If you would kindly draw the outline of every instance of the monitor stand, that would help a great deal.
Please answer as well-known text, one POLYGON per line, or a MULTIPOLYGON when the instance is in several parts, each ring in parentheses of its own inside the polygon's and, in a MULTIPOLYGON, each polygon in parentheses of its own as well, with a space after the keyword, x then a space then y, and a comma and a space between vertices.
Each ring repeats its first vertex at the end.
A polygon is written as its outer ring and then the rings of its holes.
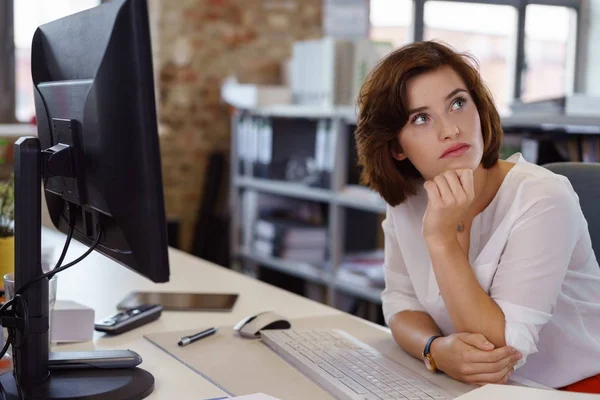
MULTIPOLYGON (((112 369, 108 370, 96 369, 52 370, 48 379, 41 385, 35 388, 35 393, 28 389, 23 391, 26 395, 23 399, 41 399, 54 400, 73 399, 108 400, 123 399, 140 400, 150 395, 154 388, 154 379, 151 374, 141 368, 133 368, 129 369, 112 369)), ((5 400, 19 400, 18 393, 12 371, 0 376, 1 392, 5 400)))
MULTIPOLYGON (((13 348, 14 370, 0 375, 0 394, 6 399, 19 399, 15 377, 17 373, 24 399, 78 399, 109 400, 142 399, 151 394, 154 388, 154 377, 148 372, 140 368, 122 369, 70 369, 49 371, 48 366, 49 345, 48 336, 48 279, 42 279, 29 287, 23 295, 28 309, 27 332, 16 329, 16 342, 23 345, 13 348)), ((42 168, 41 148, 39 139, 32 137, 18 139, 14 146, 15 210, 15 288, 42 275, 41 260, 41 173, 49 168, 42 168)))

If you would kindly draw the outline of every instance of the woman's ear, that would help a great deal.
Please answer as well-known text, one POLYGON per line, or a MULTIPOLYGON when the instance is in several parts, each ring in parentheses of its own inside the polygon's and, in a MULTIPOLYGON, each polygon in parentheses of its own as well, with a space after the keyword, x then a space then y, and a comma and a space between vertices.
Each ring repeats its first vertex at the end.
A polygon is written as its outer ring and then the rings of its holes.
POLYGON ((400 152, 399 153, 395 152, 392 151, 392 155, 396 160, 401 161, 405 160, 407 157, 404 153, 400 152))
POLYGON ((390 147, 391 153, 394 159, 401 161, 405 160, 407 157, 403 152, 399 142, 399 138, 396 138, 392 143, 390 147))
POLYGON ((398 160, 399 161, 403 161, 408 158, 407 157, 403 152, 400 146, 398 145, 396 146, 392 146, 391 152, 394 159, 398 160))

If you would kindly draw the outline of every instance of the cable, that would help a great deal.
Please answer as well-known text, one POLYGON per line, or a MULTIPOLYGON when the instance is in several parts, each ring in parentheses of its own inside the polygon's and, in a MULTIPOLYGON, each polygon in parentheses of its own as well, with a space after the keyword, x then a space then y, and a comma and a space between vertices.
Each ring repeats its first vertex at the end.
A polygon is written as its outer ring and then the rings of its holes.
MULTIPOLYGON (((62 265, 74 233, 75 223, 75 217, 73 213, 74 209, 69 209, 69 228, 66 241, 58 261, 53 270, 43 274, 32 280, 27 282, 16 290, 13 298, 0 307, 0 318, 4 315, 10 306, 16 324, 18 317, 18 311, 22 312, 23 328, 23 334, 20 343, 16 343, 17 327, 9 328, 5 344, 0 352, 0 358, 4 357, 11 343, 14 349, 23 346, 25 340, 28 327, 28 309, 23 294, 31 285, 45 278, 51 279, 56 274, 67 269, 80 262, 90 254, 91 254, 98 245, 102 236, 102 229, 98 227, 97 237, 89 249, 76 259, 63 266, 62 265)), ((13 365, 15 381, 19 400, 23 400, 23 395, 19 377, 17 366, 19 362, 18 358, 13 353, 13 365)))
MULTIPOLYGON (((25 336, 27 333, 27 322, 29 317, 27 305, 24 298, 21 294, 15 294, 13 308, 15 316, 15 320, 18 319, 18 309, 17 304, 20 304, 20 308, 22 309, 24 323, 23 330, 23 336, 20 342, 16 343, 14 339, 12 342, 14 348, 18 348, 23 346, 25 340, 25 336)), ((13 328, 14 330, 19 329, 17 327, 13 328)), ((13 339, 16 338, 16 331, 15 334, 13 339)))
MULTIPOLYGON (((70 224, 66 242, 65 243, 60 257, 54 269, 59 268, 64 260, 68 250, 74 231, 74 223, 70 224)), ((14 298, 4 303, 0 308, 0 316, 3 316, 6 310, 14 304, 14 298)), ((7 338, 4 346, 0 352, 0 359, 4 357, 4 356, 8 350, 8 348, 13 342, 7 338)), ((74 217, 70 220, 74 222, 74 217)))
POLYGON ((99 229, 95 240, 88 250, 77 259, 63 266, 54 269, 46 273, 39 276, 35 279, 31 280, 23 285, 15 292, 15 296, 22 293, 33 284, 45 278, 51 279, 54 275, 67 269, 80 262, 95 250, 99 243, 101 238, 102 231, 99 229))
MULTIPOLYGON (((0 359, 4 356, 8 349, 8 346, 12 344, 13 348, 20 348, 24 343, 27 331, 28 311, 27 306, 21 293, 15 293, 15 296, 8 302, 4 306, 0 307, 0 316, 5 311, 7 307, 13 304, 16 305, 15 301, 19 301, 22 303, 23 315, 23 319, 25 322, 23 335, 20 343, 16 343, 16 338, 17 334, 15 328, 11 328, 5 344, 0 353, 0 359)), ((74 218, 70 218, 73 223, 69 223, 69 229, 63 249, 54 270, 60 267, 68 251, 69 246, 73 236, 74 231, 74 218)), ((13 356, 13 363, 15 383, 17 390, 17 398, 20 400, 24 399, 21 386, 17 367, 19 362, 14 353, 13 356)), ((29 285, 26 285, 20 292, 24 292, 29 285)), ((15 318, 17 313, 15 308, 15 318)))
MULTIPOLYGON (((62 264, 66 255, 72 238, 74 233, 74 223, 70 223, 66 241, 63 247, 63 249, 58 261, 54 268, 54 269, 59 268, 62 264)), ((69 220, 74 221, 74 217, 69 220)))
POLYGON ((63 247, 61 254, 57 263, 53 269, 59 268, 62 264, 67 253, 69 246, 74 234, 75 230, 75 224, 76 218, 75 211, 76 213, 76 208, 72 206, 68 201, 66 204, 67 215, 61 214, 65 220, 68 224, 69 228, 67 235, 67 238, 63 247))
MULTIPOLYGON (((78 258, 67 264, 66 265, 55 268, 47 273, 41 275, 35 279, 29 281, 20 287, 15 293, 13 301, 19 300, 22 306, 23 318, 24 321, 22 342, 18 344, 13 343, 13 348, 18 348, 22 346, 26 337, 28 317, 28 312, 27 305, 22 295, 31 285, 45 278, 51 279, 54 275, 71 267, 81 261, 94 251, 100 241, 102 234, 101 229, 98 229, 97 237, 92 245, 87 251, 78 258)), ((17 366, 18 362, 17 357, 13 357, 13 364, 15 372, 15 382, 17 387, 19 400, 23 399, 21 391, 20 379, 17 366)), ((70 234, 67 240, 57 266, 62 262, 67 251, 74 224, 70 226, 69 232, 70 234)), ((16 308, 13 306, 15 310, 15 318, 17 315, 16 308)), ((14 336, 16 336, 16 332, 14 332, 14 336)), ((10 338, 13 335, 9 335, 10 338)))

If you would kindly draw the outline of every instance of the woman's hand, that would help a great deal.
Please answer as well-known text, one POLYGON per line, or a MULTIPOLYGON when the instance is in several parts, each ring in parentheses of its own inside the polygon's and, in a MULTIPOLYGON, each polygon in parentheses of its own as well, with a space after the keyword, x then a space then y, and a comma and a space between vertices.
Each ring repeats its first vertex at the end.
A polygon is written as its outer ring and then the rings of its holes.
POLYGON ((428 203, 423 222, 423 236, 426 242, 431 243, 440 241, 445 242, 456 239, 458 225, 462 222, 474 198, 473 171, 469 169, 463 169, 459 170, 449 170, 437 176, 432 180, 425 182, 424 187, 428 196, 428 203))
POLYGON ((516 350, 508 346, 496 349, 482 334, 459 333, 435 339, 431 346, 431 354, 438 369, 458 380, 472 384, 481 385, 490 383, 505 384, 514 370, 514 366, 523 356, 516 350))

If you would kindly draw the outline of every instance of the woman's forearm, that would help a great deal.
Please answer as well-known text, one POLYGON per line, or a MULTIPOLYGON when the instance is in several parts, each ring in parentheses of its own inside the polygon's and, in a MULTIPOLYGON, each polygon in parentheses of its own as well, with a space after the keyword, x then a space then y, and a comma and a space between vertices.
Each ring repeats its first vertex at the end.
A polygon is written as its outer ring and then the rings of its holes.
POLYGON ((417 358, 422 358, 422 353, 428 339, 432 336, 437 335, 441 335, 441 331, 437 325, 427 313, 419 311, 403 311, 393 316, 390 322, 390 328, 395 341, 408 353, 417 358))
POLYGON ((482 289, 473 272, 466 256, 462 250, 457 240, 439 245, 429 245, 430 256, 442 298, 455 328, 456 332, 482 333, 487 339, 497 347, 506 346, 505 335, 505 318, 501 309, 489 295, 482 289))

